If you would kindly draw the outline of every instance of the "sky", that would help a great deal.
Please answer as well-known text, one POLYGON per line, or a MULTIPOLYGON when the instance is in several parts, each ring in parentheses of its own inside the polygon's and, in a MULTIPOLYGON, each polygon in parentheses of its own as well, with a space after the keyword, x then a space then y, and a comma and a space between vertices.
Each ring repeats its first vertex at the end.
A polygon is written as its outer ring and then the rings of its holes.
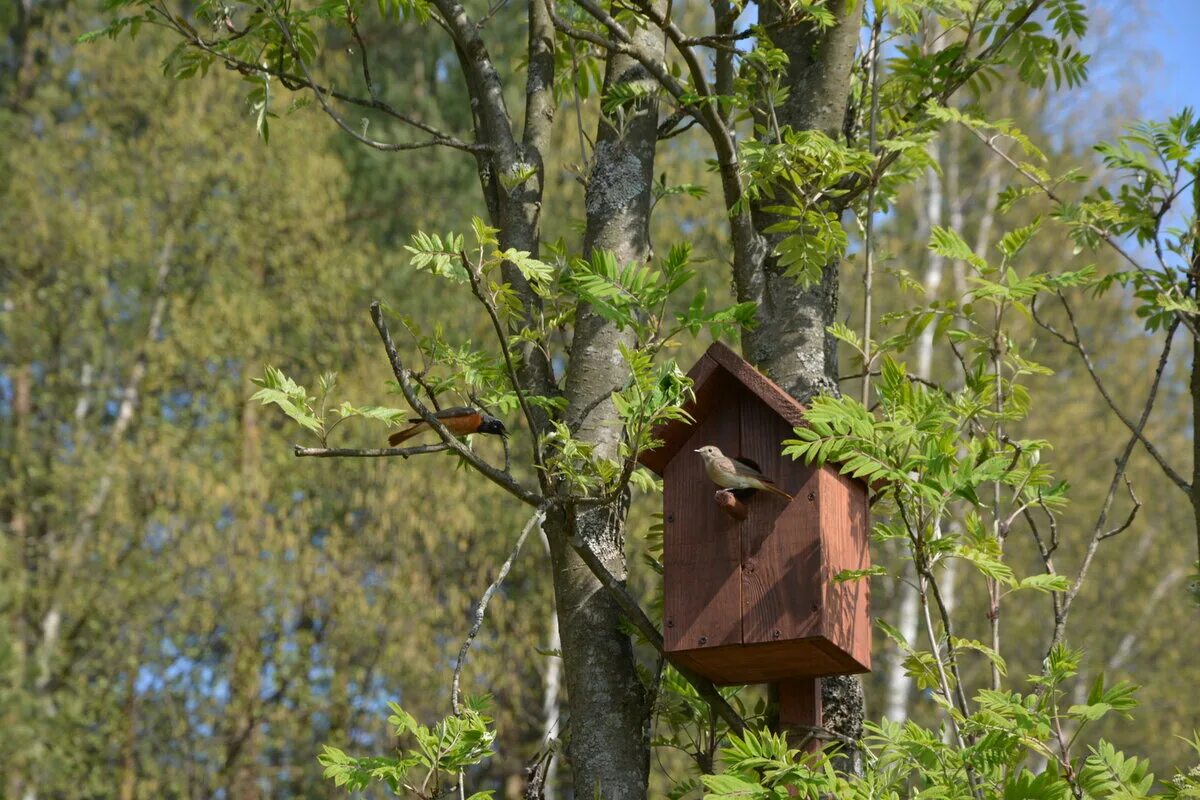
MULTIPOLYGON (((1146 24, 1141 34, 1141 45, 1148 50, 1156 50, 1161 61, 1155 72, 1156 79, 1150 82, 1144 95, 1141 99, 1142 113, 1151 118, 1161 119, 1188 106, 1200 110, 1200 0, 1151 0, 1146 5, 1146 24)), ((1093 59, 1105 57, 1102 53, 1093 53, 1093 59)))

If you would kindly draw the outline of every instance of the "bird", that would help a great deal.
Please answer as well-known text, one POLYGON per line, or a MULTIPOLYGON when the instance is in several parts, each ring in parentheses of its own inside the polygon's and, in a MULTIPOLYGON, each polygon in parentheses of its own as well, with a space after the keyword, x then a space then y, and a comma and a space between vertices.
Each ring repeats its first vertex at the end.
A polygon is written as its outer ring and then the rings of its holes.
MULTIPOLYGON (((444 409, 433 414, 454 436, 463 436, 475 433, 497 435, 507 439, 508 433, 502 421, 475 408, 463 406, 444 409)), ((407 419, 411 426, 390 435, 388 441, 391 446, 396 446, 430 428, 429 424, 421 417, 407 419)))
POLYGON ((754 489, 766 491, 791 501, 793 496, 782 490, 769 478, 762 473, 758 468, 742 459, 726 457, 717 446, 708 445, 695 450, 703 458, 707 476, 719 487, 730 490, 736 495, 740 490, 754 489))

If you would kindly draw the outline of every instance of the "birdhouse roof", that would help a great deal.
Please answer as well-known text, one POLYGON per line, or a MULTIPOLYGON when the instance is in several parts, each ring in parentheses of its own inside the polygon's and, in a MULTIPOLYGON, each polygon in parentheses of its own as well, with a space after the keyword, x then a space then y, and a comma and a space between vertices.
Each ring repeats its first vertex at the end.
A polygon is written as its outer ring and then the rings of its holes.
POLYGON ((642 453, 638 459, 642 464, 661 476, 666 466, 685 444, 692 429, 710 414, 719 410, 732 382, 739 384, 758 398, 773 411, 794 427, 802 424, 805 407, 744 359, 720 342, 714 342, 688 373, 693 382, 694 398, 683 407, 694 421, 671 421, 656 428, 653 435, 664 443, 654 450, 642 453))

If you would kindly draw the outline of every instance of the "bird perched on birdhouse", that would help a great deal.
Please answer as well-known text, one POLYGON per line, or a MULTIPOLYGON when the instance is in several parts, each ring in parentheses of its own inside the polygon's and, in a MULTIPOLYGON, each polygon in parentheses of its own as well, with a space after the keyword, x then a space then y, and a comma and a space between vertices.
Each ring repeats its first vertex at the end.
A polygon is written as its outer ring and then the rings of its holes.
POLYGON ((778 488, 773 481, 762 473, 756 465, 744 459, 734 459, 724 455, 716 446, 708 445, 695 450, 703 458, 707 477, 720 488, 734 490, 734 495, 738 496, 738 490, 762 490, 791 501, 793 496, 778 488))

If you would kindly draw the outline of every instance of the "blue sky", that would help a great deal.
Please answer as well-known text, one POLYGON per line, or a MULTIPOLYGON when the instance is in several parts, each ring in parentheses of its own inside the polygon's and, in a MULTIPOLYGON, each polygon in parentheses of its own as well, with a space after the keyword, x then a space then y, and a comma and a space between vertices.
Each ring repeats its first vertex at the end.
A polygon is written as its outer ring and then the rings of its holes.
MULTIPOLYGON (((1161 119, 1185 106, 1200 108, 1200 0, 1151 0, 1146 5, 1145 26, 1139 43, 1144 49, 1157 51, 1160 61, 1142 99, 1142 113, 1152 118, 1161 119)), ((1106 57, 1104 53, 1092 53, 1093 59, 1106 57)))

